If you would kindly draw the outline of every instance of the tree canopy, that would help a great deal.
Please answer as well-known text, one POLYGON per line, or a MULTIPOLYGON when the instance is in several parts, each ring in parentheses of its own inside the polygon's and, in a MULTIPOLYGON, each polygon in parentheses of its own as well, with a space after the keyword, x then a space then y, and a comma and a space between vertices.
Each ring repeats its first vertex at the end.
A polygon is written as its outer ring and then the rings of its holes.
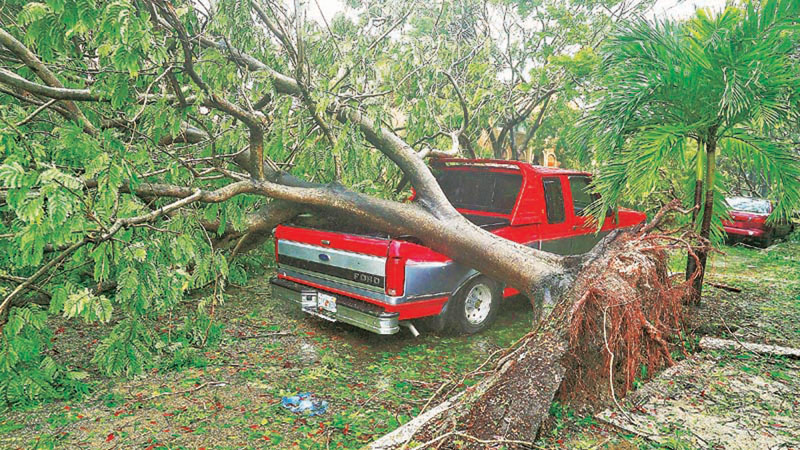
MULTIPOLYGON (((657 20, 635 20, 621 25, 605 43, 601 52, 603 77, 600 82, 603 89, 587 115, 576 128, 577 140, 601 168, 595 186, 604 196, 604 207, 612 206, 622 199, 646 196, 663 183, 665 170, 679 166, 690 173, 698 166, 711 165, 712 176, 705 184, 725 193, 725 183, 713 179, 713 161, 703 160, 706 149, 713 153, 719 148, 720 157, 737 159, 747 169, 763 174, 769 197, 777 202, 772 219, 786 219, 800 204, 800 173, 795 140, 800 102, 800 72, 797 58, 799 5, 792 1, 768 1, 763 3, 751 2, 740 7, 730 6, 717 13, 700 10, 689 21, 657 20), (696 152, 690 142, 698 142, 704 152, 696 152)), ((717 215, 725 214, 725 208, 717 208, 717 215)))
MULTIPOLYGON (((530 142, 551 111, 563 111, 594 73, 595 49, 613 24, 648 7, 648 1, 538 2, 351 2, 349 12, 315 21, 305 19, 314 4, 225 0, 214 2, 148 0, 11 2, 0 8, 0 146, 2 280, 0 314, 5 322, 0 339, 0 395, 9 405, 38 397, 56 397, 80 388, 82 375, 56 363, 43 350, 49 346, 48 315, 111 324, 94 353, 95 366, 108 375, 139 373, 163 352, 184 351, 207 342, 214 309, 224 302, 226 283, 245 283, 248 268, 263 263, 269 252, 244 253, 250 248, 261 248, 274 225, 305 211, 354 218, 383 231, 420 232, 435 249, 457 256, 524 289, 559 261, 540 253, 544 266, 503 260, 485 252, 517 249, 520 261, 536 251, 500 243, 486 250, 487 234, 463 220, 447 202, 423 160, 434 155, 498 155, 498 148, 516 147, 515 132, 523 131, 530 142), (183 332, 165 337, 153 332, 159 319, 198 291, 196 317, 183 332), (415 205, 397 204, 406 179, 422 199, 415 205), (477 146, 481 133, 490 134, 494 149, 477 146), (461 231, 446 230, 445 219, 461 231)), ((560 126, 552 122, 546 132, 556 135, 560 126)))
MULTIPOLYGON (((721 219, 728 209, 722 197, 716 193, 725 191, 725 182, 717 178, 716 160, 719 153, 763 177, 769 196, 777 204, 770 215, 770 221, 787 220, 800 205, 800 163, 793 137, 799 121, 800 73, 797 58, 799 4, 795 1, 748 2, 740 7, 730 6, 715 15, 701 10, 688 22, 634 20, 620 26, 604 46, 604 94, 578 127, 579 141, 591 142, 593 157, 605 163, 593 185, 604 195, 594 210, 596 214, 617 203, 621 198, 646 196, 664 183, 667 167, 695 167, 695 183, 692 220, 699 217, 700 238, 709 239, 713 230, 718 238, 722 235, 721 219), (691 139, 698 143, 692 164, 685 145, 691 139)), ((703 249, 694 257, 687 255, 686 278, 698 271, 694 286, 699 301, 708 253, 703 249)))

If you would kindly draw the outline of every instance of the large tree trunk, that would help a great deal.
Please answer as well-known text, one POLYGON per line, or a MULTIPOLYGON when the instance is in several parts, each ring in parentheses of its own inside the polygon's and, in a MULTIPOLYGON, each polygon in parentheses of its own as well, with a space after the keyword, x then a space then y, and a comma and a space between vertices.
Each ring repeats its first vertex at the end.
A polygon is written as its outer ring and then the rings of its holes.
MULTIPOLYGON (((630 388, 642 365, 647 365, 649 374, 672 362, 667 337, 679 327, 683 298, 691 288, 692 279, 675 285, 668 274, 668 257, 660 235, 647 235, 654 225, 640 231, 616 232, 606 238, 582 260, 583 266, 574 282, 555 305, 545 305, 550 311, 537 327, 506 352, 497 362, 493 372, 476 385, 371 444, 372 449, 400 448, 409 441, 435 443, 449 449, 453 440, 471 443, 473 448, 483 448, 488 443, 524 446, 534 440, 555 396, 571 397, 575 390, 587 389, 594 393, 600 391, 613 398, 615 393, 630 388), (598 390, 598 383, 606 388, 598 390)), ((574 272, 566 271, 564 279, 570 279, 574 272)))

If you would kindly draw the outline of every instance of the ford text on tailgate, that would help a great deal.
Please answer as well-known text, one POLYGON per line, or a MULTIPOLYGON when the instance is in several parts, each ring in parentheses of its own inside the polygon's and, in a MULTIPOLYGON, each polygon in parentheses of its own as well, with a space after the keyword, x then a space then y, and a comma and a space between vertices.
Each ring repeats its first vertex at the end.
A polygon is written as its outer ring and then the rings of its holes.
MULTIPOLYGON (((271 280, 273 297, 297 303, 303 312, 331 321, 340 321, 380 334, 394 334, 403 324, 416 334, 412 320, 424 319, 437 330, 447 326, 464 333, 474 333, 485 329, 491 322, 504 298, 518 294, 513 288, 507 287, 418 243, 413 237, 383 235, 366 231, 329 231, 295 224, 278 226, 275 233, 278 274, 271 280)), ((589 173, 535 166, 521 162, 494 160, 441 159, 436 162, 437 179, 451 203, 472 222, 504 238, 558 254, 579 254, 590 250, 598 240, 613 229, 632 226, 645 220, 645 214, 623 209, 606 217, 599 234, 581 213, 595 199, 588 189, 591 179, 589 173)))

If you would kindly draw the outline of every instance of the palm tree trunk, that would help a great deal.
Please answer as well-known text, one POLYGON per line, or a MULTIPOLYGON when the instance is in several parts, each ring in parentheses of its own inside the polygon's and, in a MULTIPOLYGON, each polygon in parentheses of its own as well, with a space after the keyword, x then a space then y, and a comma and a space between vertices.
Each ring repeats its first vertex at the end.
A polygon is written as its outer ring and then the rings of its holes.
MULTIPOLYGON (((700 232, 700 236, 706 239, 710 238, 711 220, 713 212, 714 189, 716 137, 711 136, 706 143, 706 154, 707 158, 705 180, 705 199, 700 232)), ((695 291, 694 301, 699 303, 702 292, 702 286, 707 262, 708 250, 701 249, 696 252, 699 261, 700 271, 693 283, 693 287, 695 291)))
MULTIPOLYGON (((702 193, 704 172, 703 169, 703 144, 701 139, 697 139, 697 146, 696 177, 694 191, 694 209, 692 212, 692 225, 693 229, 696 224, 697 217, 701 209, 702 193)), ((686 279, 688 280, 695 271, 696 269, 696 261, 688 251, 687 254, 686 279)))

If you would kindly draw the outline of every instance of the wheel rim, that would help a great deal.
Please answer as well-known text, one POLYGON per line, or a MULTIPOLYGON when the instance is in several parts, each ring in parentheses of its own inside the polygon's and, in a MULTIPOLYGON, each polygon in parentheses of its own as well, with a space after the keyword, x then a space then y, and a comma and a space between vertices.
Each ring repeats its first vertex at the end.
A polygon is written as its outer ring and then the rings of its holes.
POLYGON ((467 321, 473 325, 478 325, 484 322, 487 318, 491 309, 492 297, 491 289, 486 284, 477 284, 471 288, 466 297, 465 304, 465 316, 467 321))

